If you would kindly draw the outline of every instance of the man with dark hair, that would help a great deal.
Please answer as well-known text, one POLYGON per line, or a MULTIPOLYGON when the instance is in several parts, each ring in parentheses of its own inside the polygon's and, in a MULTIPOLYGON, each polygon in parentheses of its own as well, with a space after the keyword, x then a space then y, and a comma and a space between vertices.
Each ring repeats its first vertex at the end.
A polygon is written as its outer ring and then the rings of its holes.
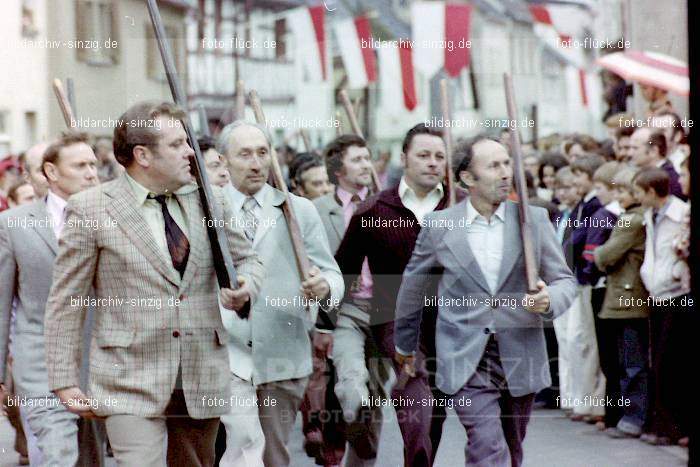
POLYGON ((299 153, 290 165, 290 181, 293 191, 298 195, 313 200, 325 195, 332 191, 333 187, 330 182, 327 169, 321 158, 315 154, 311 153, 299 153))
MULTIPOLYGON (((202 201, 192 179, 189 159, 193 154, 182 123, 185 113, 173 104, 144 102, 132 105, 120 118, 114 132, 115 157, 127 170, 115 180, 73 196, 65 207, 66 225, 54 267, 53 284, 46 309, 45 326, 48 385, 72 413, 86 417, 103 416, 115 459, 119 465, 162 466, 166 461, 163 448, 167 436, 167 465, 211 465, 214 460, 214 442, 220 417, 229 408, 214 401, 228 400, 231 394, 226 339, 216 295, 230 314, 248 309, 256 296, 263 276, 263 266, 239 227, 226 221, 224 230, 238 277, 238 288, 218 290, 212 253, 208 245, 202 201), (77 362, 82 343, 80 328, 88 305, 95 308, 87 396, 78 386, 77 362)), ((232 212, 221 191, 212 187, 223 220, 232 218, 232 212)), ((55 163, 44 161, 44 169, 51 181, 55 163)), ((63 460, 54 465, 72 465, 63 460)))
POLYGON ((666 139, 667 147, 666 154, 668 159, 673 165, 673 167, 679 175, 681 171, 681 165, 688 155, 689 155, 683 146, 686 144, 686 136, 682 120, 675 112, 665 111, 652 118, 652 126, 663 133, 666 139))
POLYGON ((644 259, 640 270, 641 278, 650 296, 650 330, 652 382, 651 387, 651 419, 648 425, 648 433, 642 434, 642 439, 651 444, 674 444, 688 433, 688 428, 681 423, 689 395, 685 360, 687 356, 686 348, 692 327, 689 322, 690 272, 687 262, 676 253, 675 242, 683 231, 690 207, 670 192, 670 178, 665 170, 657 168, 649 168, 639 171, 633 181, 637 198, 645 209, 644 222, 646 226, 646 239, 644 259))
POLYGON ((533 232, 532 242, 538 262, 538 292, 528 292, 520 237, 517 204, 507 200, 512 187, 511 159, 505 146, 495 141, 481 138, 456 154, 466 154, 468 159, 460 163, 459 179, 469 188, 470 197, 452 207, 426 215, 402 280, 396 304, 395 345, 398 370, 413 375, 418 357, 419 341, 425 330, 421 330, 422 322, 429 317, 424 308, 427 300, 438 302, 436 331, 437 385, 454 408, 467 433, 466 466, 520 466, 523 458, 522 445, 536 392, 551 385, 542 322, 551 320, 567 310, 575 286, 544 208, 530 207, 533 232), (433 295, 429 285, 439 279, 437 294, 433 295))
POLYGON ((671 194, 684 201, 688 198, 683 194, 678 180, 679 176, 674 167, 672 162, 667 158, 667 144, 666 139, 662 131, 653 129, 648 127, 644 127, 636 130, 631 139, 632 149, 632 163, 640 169, 657 167, 666 171, 669 177, 669 187, 671 194))
POLYGON ((624 163, 628 162, 631 158, 631 144, 630 139, 635 130, 634 126, 620 126, 615 132, 615 149, 616 161, 624 163))
POLYGON ((430 389, 435 387, 431 367, 434 363, 434 320, 425 320, 418 357, 417 372, 411 376, 401 374, 401 366, 393 361, 395 353, 393 324, 400 281, 426 214, 446 207, 447 195, 442 183, 446 168, 446 150, 440 132, 421 123, 410 129, 404 139, 401 158, 404 174, 398 186, 377 193, 360 204, 352 217, 335 257, 345 277, 346 297, 340 310, 334 337, 333 358, 339 375, 335 390, 348 423, 349 465, 372 465, 376 456, 381 426, 381 406, 368 401, 391 397, 393 401, 414 401, 395 405, 404 445, 404 466, 432 466, 441 436, 444 408, 434 400, 440 398, 439 392, 430 389), (400 377, 396 385, 387 377, 393 368, 400 377), (372 279, 369 288, 364 280, 365 263, 372 279), (430 401, 436 403, 423 405, 420 401, 430 401))
POLYGON ((198 141, 202 155, 204 159, 207 172, 210 182, 218 186, 223 187, 227 186, 230 182, 230 175, 228 171, 227 164, 223 156, 217 152, 216 147, 215 149, 216 141, 210 136, 201 136, 198 141))
MULTIPOLYGON (((58 246, 58 239, 65 230, 66 217, 65 208, 69 197, 98 184, 96 168, 97 161, 86 134, 66 133, 46 149, 42 166, 48 185, 47 196, 32 203, 20 206, 0 217, 0 314, 0 383, 4 382, 6 355, 8 348, 12 303, 16 301, 16 320, 11 352, 14 359, 12 374, 16 395, 33 402, 21 406, 20 411, 36 441, 41 460, 34 458, 35 453, 30 450, 32 465, 75 465, 79 458, 78 437, 78 418, 51 393, 51 381, 47 368, 45 346, 49 347, 49 339, 45 338, 45 314, 58 246)), ((80 381, 79 363, 75 362, 74 372, 77 387, 80 381)), ((74 325, 77 333, 82 333, 82 320, 74 325)), ((93 459, 80 459, 89 464, 93 459)), ((78 351, 84 351, 84 347, 78 347, 78 351)))
MULTIPOLYGON (((342 239, 351 216, 356 210, 359 203, 367 198, 372 183, 371 174, 371 155, 365 141, 356 135, 346 134, 337 137, 326 146, 323 152, 326 161, 328 178, 335 180, 335 190, 315 199, 314 204, 318 211, 324 226, 331 250, 335 254, 342 239)), ((329 382, 324 376, 327 365, 329 373, 333 370, 331 354, 333 347, 333 335, 327 325, 319 322, 313 339, 315 371, 310 386, 307 391, 305 403, 308 407, 309 421, 304 428, 306 439, 305 448, 324 463, 330 465, 341 462, 345 448, 345 437, 336 435, 344 429, 342 419, 337 420, 338 413, 332 414, 328 423, 321 422, 324 409, 328 414, 335 406, 337 401, 332 395, 326 394, 329 382), (324 401, 331 401, 327 406, 324 401)), ((361 278, 355 295, 361 299, 367 299, 371 294, 372 283, 368 265, 365 260, 362 267, 361 278)), ((342 349, 345 343, 341 332, 340 345, 342 349)))

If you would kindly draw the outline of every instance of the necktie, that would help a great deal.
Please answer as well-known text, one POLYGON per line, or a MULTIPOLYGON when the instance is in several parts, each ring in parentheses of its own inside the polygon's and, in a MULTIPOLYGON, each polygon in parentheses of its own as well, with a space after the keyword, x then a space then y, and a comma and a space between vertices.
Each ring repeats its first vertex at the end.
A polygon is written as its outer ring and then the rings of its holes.
POLYGON ((186 267, 189 254, 189 243, 187 238, 170 214, 166 204, 166 195, 160 195, 156 196, 149 193, 149 199, 154 199, 160 204, 163 216, 164 222, 166 239, 168 248, 174 268, 179 272, 182 278, 186 267))
POLYGON ((243 205, 244 219, 244 231, 247 238, 252 242, 253 242, 257 228, 257 219, 254 212, 254 209, 257 205, 257 201, 252 197, 247 197, 243 205))

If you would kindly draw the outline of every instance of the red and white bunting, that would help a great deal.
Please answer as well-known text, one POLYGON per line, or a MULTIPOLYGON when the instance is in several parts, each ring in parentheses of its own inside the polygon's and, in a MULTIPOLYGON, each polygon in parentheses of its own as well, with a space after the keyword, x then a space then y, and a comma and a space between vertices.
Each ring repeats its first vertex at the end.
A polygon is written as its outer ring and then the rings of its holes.
POLYGON ((326 49, 325 28, 324 22, 325 16, 325 9, 322 5, 315 7, 302 7, 291 10, 287 17, 290 28, 294 36, 298 53, 306 72, 308 81, 315 82, 325 81, 327 77, 326 49))
POLYGON ((382 104, 389 108, 396 108, 402 104, 407 110, 412 111, 417 107, 417 93, 411 43, 407 40, 401 40, 397 47, 383 47, 378 49, 379 67, 379 82, 381 93, 382 104), (402 83, 401 87, 397 86, 398 82, 402 83))
POLYGON ((413 60, 416 65, 416 69, 428 77, 432 77, 444 67, 451 77, 458 76, 461 70, 469 66, 470 55, 468 45, 470 30, 470 24, 472 8, 470 4, 416 1, 411 6, 411 15, 413 47, 413 60))
POLYGON ((580 12, 576 7, 555 5, 535 4, 529 4, 529 9, 532 16, 534 33, 540 38, 549 49, 555 52, 566 61, 579 68, 583 67, 585 63, 583 48, 572 41, 582 35, 584 22, 590 21, 590 17, 580 12))
POLYGON ((368 84, 377 81, 377 68, 372 39, 370 22, 367 17, 361 16, 356 18, 339 21, 334 25, 334 29, 343 63, 348 79, 348 89, 364 89, 368 84))

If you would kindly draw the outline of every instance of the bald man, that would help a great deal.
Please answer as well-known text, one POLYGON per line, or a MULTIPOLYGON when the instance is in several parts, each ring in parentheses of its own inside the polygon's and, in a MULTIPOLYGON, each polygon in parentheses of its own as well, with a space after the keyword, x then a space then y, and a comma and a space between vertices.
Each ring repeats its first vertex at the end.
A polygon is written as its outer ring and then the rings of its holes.
POLYGON ((48 183, 42 171, 42 164, 43 156, 50 143, 46 142, 42 142, 33 146, 26 151, 22 165, 22 169, 25 179, 34 187, 35 195, 39 198, 46 196, 48 189, 48 183))

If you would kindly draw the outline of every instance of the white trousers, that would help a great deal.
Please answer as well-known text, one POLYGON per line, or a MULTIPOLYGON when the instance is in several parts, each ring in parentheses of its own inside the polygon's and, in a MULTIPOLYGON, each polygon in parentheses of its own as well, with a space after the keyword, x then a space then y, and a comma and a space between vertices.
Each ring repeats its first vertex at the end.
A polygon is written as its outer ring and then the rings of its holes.
POLYGON ((575 414, 597 416, 604 415, 605 379, 600 367, 591 300, 591 286, 579 286, 576 296, 569 310, 554 320, 554 328, 558 343, 559 352, 560 408, 573 409, 575 414))
POLYGON ((241 379, 232 373, 232 397, 231 412, 220 418, 226 429, 226 450, 220 462, 220 467, 262 467, 265 438, 260 423, 257 402, 257 395, 255 387, 251 382, 241 379))

